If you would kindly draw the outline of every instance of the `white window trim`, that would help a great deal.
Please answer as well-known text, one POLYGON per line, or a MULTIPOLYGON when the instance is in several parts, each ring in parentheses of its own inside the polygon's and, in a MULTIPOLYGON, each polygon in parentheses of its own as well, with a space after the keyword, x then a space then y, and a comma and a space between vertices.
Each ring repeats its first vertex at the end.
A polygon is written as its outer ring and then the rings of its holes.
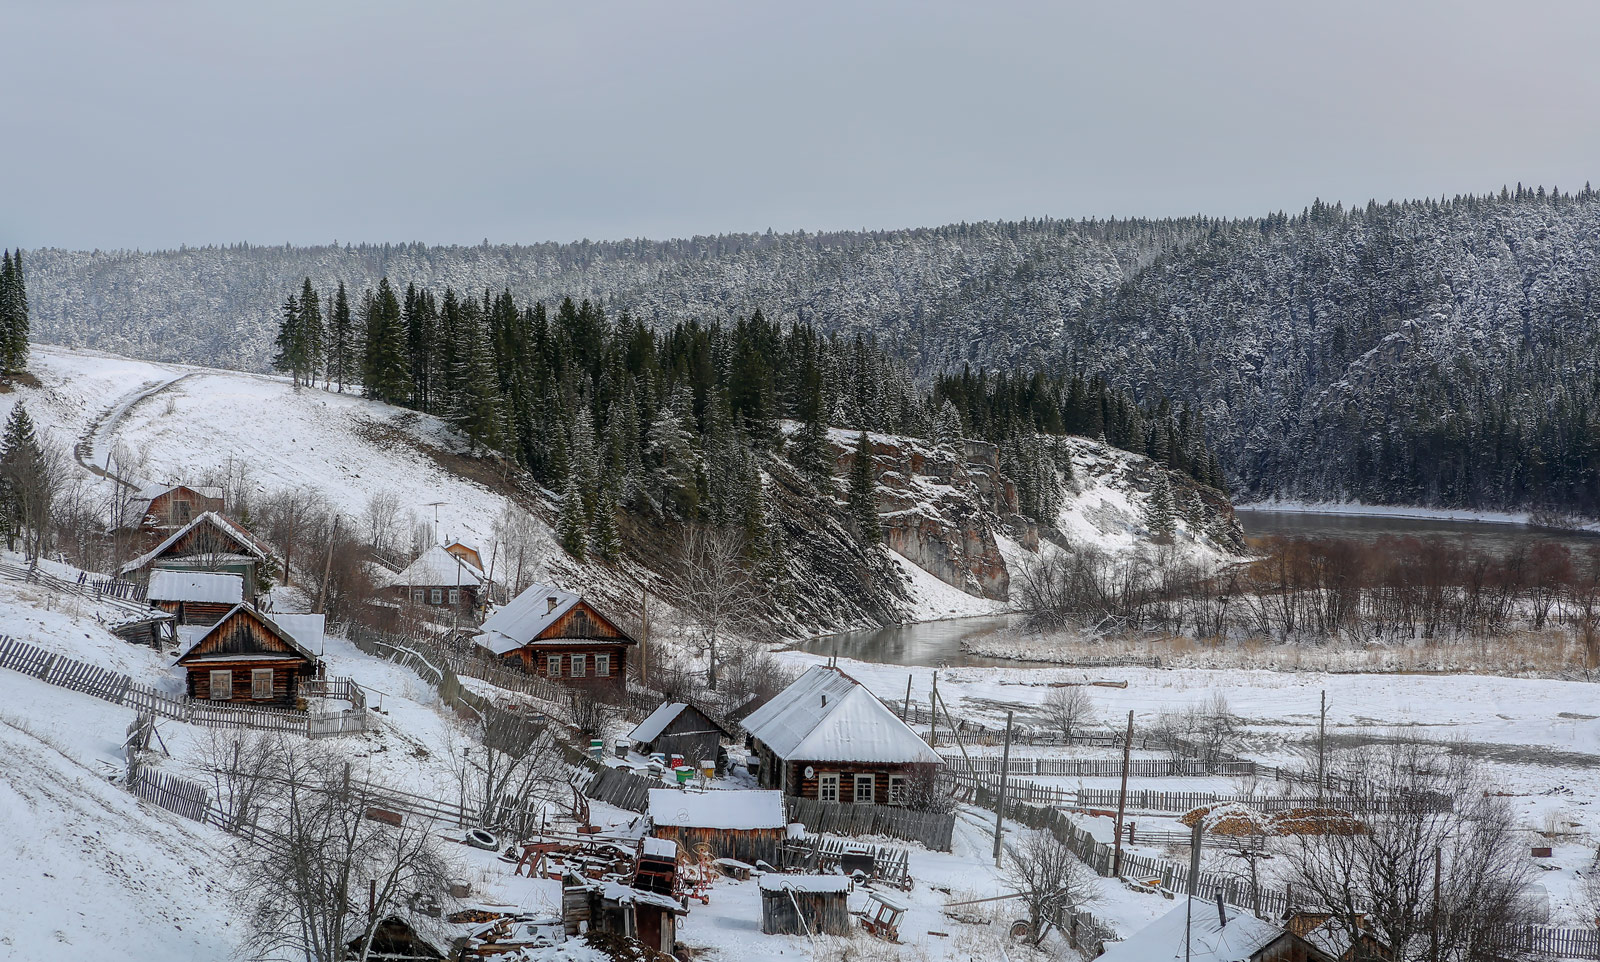
POLYGON ((426 595, 426 589, 414 588, 411 593, 413 602, 419 604, 425 603, 426 595))
POLYGON ((431 604, 438 605, 443 603, 443 590, 439 588, 431 588, 431 604))
POLYGON ((232 690, 233 674, 231 669, 227 670, 213 670, 209 671, 208 692, 209 700, 216 701, 232 700, 232 690), (226 684, 219 689, 218 682, 220 676, 226 679, 226 684))
POLYGON ((570 677, 577 678, 581 678, 586 677, 587 665, 587 656, 582 654, 574 654, 570 656, 571 667, 570 670, 570 677))
POLYGON ((819 776, 818 797, 820 801, 839 802, 840 777, 839 773, 821 773, 819 776), (828 797, 830 788, 832 797, 828 797))
POLYGON ((460 589, 456 588, 450 588, 448 591, 448 600, 451 605, 459 604, 460 598, 460 589))
POLYGON ((594 673, 595 677, 608 677, 611 672, 611 656, 607 654, 596 654, 594 661, 594 673))
POLYGON ((562 656, 559 654, 550 654, 546 656, 546 671, 548 677, 561 677, 561 668, 562 656))
POLYGON ((875 775, 869 774, 854 774, 853 779, 852 803, 856 804, 871 803, 875 801, 875 775), (866 798, 862 798, 862 789, 864 785, 867 789, 866 798))
POLYGON ((273 698, 274 670, 270 668, 263 669, 252 669, 251 676, 251 699, 269 699, 273 698), (260 692, 261 684, 265 680, 265 693, 260 692))
POLYGON ((892 805, 903 805, 906 801, 907 780, 905 776, 890 774, 888 778, 888 803, 892 805))

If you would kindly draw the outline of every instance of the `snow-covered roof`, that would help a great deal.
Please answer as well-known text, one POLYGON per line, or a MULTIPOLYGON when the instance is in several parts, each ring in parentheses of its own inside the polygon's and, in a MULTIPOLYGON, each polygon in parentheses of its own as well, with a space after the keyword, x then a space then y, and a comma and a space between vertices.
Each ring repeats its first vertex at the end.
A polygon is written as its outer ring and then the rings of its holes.
POLYGON ((818 664, 741 722, 745 730, 783 759, 798 760, 943 764, 940 755, 867 689, 837 668, 818 664))
POLYGON ((642 841, 641 856, 673 860, 677 859, 678 845, 673 840, 646 836, 642 841))
POLYGON ((504 654, 527 644, 566 613, 581 600, 581 595, 534 583, 496 611, 483 623, 479 643, 497 654, 504 654))
MULTIPOLYGON (((243 612, 252 615, 262 622, 270 631, 297 653, 312 662, 317 662, 317 655, 307 648, 291 631, 248 604, 239 604, 203 632, 195 634, 191 643, 175 659, 180 663, 204 643, 207 638, 238 613, 243 612)), ((226 656, 229 660, 250 660, 261 656, 240 654, 230 654, 226 656)), ((318 638, 320 643, 321 621, 324 615, 300 616, 318 619, 318 638)), ((297 616, 282 616, 291 619, 297 616)), ((270 655, 266 657, 282 657, 270 655)))
POLYGON ((761 891, 772 893, 792 892, 801 893, 845 893, 849 892, 850 878, 840 875, 789 875, 774 873, 766 873, 760 876, 758 884, 761 891))
POLYGON ((224 495, 223 489, 218 486, 206 486, 188 485, 180 483, 155 483, 147 485, 141 489, 137 497, 145 501, 151 501, 163 495, 181 488, 186 488, 195 492, 203 497, 214 499, 222 499, 224 495))
POLYGON ((649 790, 648 813, 655 826, 664 826, 732 830, 781 829, 788 825, 781 790, 726 790, 695 793, 666 788, 649 790))
POLYGON ((244 580, 238 574, 183 570, 157 569, 151 572, 147 596, 150 601, 164 601, 237 604, 243 601, 244 580))
POLYGON ((443 546, 432 546, 419 555, 410 565, 389 579, 387 586, 471 586, 481 585, 485 578, 482 572, 472 564, 448 552, 443 546))
POLYGON ((161 555, 170 547, 198 526, 205 524, 215 527, 228 538, 243 548, 248 555, 265 562, 269 554, 253 536, 230 520, 215 512, 208 511, 173 533, 150 551, 122 566, 120 572, 125 573, 145 567, 161 555))
POLYGON ((630 741, 643 743, 652 741, 659 736, 666 726, 676 719, 679 714, 689 706, 683 702, 669 702, 661 705, 633 730, 628 737, 630 741))
POLYGON ((1287 934, 1284 929, 1255 917, 1243 909, 1228 905, 1226 926, 1220 921, 1216 903, 1196 900, 1192 907, 1192 924, 1188 919, 1190 906, 1182 903, 1148 926, 1121 942, 1109 944, 1099 962, 1161 962, 1187 959, 1191 962, 1249 962, 1254 954, 1287 934))
POLYGON ((274 614, 271 620, 304 648, 311 651, 317 651, 321 649, 324 637, 326 618, 325 614, 274 614))

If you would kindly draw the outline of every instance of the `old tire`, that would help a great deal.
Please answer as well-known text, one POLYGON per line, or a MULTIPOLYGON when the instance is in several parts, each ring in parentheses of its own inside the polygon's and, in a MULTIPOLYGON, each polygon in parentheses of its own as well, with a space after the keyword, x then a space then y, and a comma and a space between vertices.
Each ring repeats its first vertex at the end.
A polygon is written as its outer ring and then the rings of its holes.
POLYGON ((475 828, 467 831, 465 842, 470 846, 489 851, 495 851, 499 848, 497 836, 483 829, 475 828))

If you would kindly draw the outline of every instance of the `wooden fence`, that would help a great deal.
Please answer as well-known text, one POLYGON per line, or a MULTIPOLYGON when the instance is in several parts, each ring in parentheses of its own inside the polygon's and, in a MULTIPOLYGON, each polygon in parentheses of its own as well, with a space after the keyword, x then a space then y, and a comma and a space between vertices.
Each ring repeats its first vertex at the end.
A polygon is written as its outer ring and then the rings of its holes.
POLYGON ((125 785, 132 794, 195 821, 207 822, 211 806, 209 790, 204 785, 165 773, 144 768, 131 766, 125 785))
POLYGON ((619 768, 601 767, 585 783, 582 792, 587 797, 631 811, 644 812, 648 809, 648 792, 652 789, 668 787, 659 780, 643 777, 619 768))
POLYGON ((877 835, 916 841, 933 850, 950 852, 955 820, 954 813, 920 812, 900 807, 869 804, 844 804, 790 796, 785 798, 790 821, 803 823, 810 832, 857 836, 877 835))
MULTIPOLYGON (((1005 769, 1010 776, 1119 777, 1122 773, 1122 759, 1078 759, 1012 756, 1005 769)), ((1174 777, 1211 775, 1234 776, 1252 776, 1262 770, 1251 760, 1225 761, 1209 767, 1196 759, 1130 759, 1128 770, 1132 777, 1174 777)), ((996 774, 1000 772, 1002 759, 998 756, 981 756, 973 757, 945 754, 944 759, 949 770, 982 774, 996 774)))
MULTIPOLYGON (((1454 810, 1454 799, 1444 795, 1375 796, 1366 794, 1350 796, 1298 796, 1290 797, 1218 794, 1202 792, 1171 792, 1131 790, 1127 793, 1127 807, 1132 810, 1182 814, 1201 807, 1230 804, 1241 804, 1261 812, 1271 813, 1300 808, 1328 808, 1356 812, 1383 814, 1418 811, 1447 812, 1454 810)), ((1078 807, 1102 809, 1117 808, 1119 791, 1107 789, 1077 791, 1078 807)))
POLYGON ((146 611, 144 587, 127 582, 112 580, 91 581, 88 572, 80 572, 77 580, 67 580, 44 571, 34 558, 26 567, 0 561, 0 577, 42 586, 58 592, 73 594, 109 604, 134 612, 146 611))
POLYGON ((778 850, 778 868, 809 873, 831 874, 836 870, 842 871, 841 864, 846 855, 868 855, 872 857, 874 865, 871 877, 907 887, 910 883, 909 849, 877 845, 813 835, 786 841, 778 850))
POLYGON ((130 676, 62 656, 5 636, 0 636, 0 666, 39 678, 50 684, 80 692, 137 711, 187 723, 216 727, 280 731, 317 737, 366 731, 369 717, 361 687, 348 678, 327 679, 312 684, 314 692, 353 701, 350 711, 315 714, 283 708, 233 706, 172 695, 132 681, 130 676))

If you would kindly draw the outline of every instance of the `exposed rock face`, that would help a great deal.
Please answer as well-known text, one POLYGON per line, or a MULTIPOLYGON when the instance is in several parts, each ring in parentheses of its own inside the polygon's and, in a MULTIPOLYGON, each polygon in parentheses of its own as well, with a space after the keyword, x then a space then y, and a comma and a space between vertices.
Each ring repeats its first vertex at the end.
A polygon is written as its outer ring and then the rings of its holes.
MULTIPOLYGON (((880 521, 887 546, 942 581, 978 597, 1008 601, 1010 576, 995 536, 1005 528, 1002 518, 1016 518, 1022 525, 1021 541, 1037 543, 1037 531, 1019 515, 1015 485, 1000 472, 998 452, 993 444, 965 441, 959 451, 931 446, 920 440, 873 435, 873 463, 878 474, 880 521)), ((854 450, 834 439, 841 474, 848 476, 854 461, 854 450)))

